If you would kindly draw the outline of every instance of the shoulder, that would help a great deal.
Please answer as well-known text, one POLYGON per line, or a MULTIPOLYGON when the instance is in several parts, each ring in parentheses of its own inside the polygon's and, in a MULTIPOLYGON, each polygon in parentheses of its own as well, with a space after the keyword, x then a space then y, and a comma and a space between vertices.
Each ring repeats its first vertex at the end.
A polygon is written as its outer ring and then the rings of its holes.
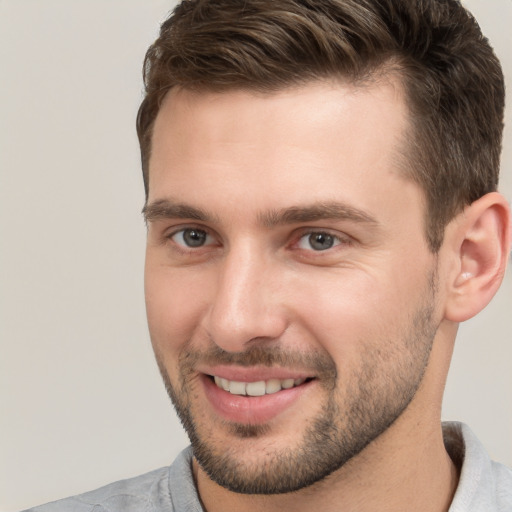
POLYGON ((512 511, 512 469, 496 462, 492 462, 492 470, 495 486, 496 498, 499 511, 508 512, 512 511))
POLYGON ((152 503, 154 491, 163 485, 167 485, 169 468, 161 468, 136 477, 115 482, 95 490, 30 509, 30 512, 89 512, 93 510, 97 512, 109 511, 110 512, 118 511, 155 510, 152 503))
POLYGON ((468 426, 461 423, 445 423, 443 426, 446 449, 456 464, 460 465, 460 476, 459 483, 449 512, 512 512, 512 470, 503 465, 491 460, 487 454, 483 446, 468 426))
POLYGON ((128 479, 115 482, 95 490, 29 509, 23 512, 141 512, 173 512, 180 509, 175 506, 175 502, 183 499, 183 494, 187 492, 193 495, 185 497, 189 501, 193 501, 196 495, 190 468, 191 453, 190 449, 185 449, 177 458, 171 466, 162 468, 128 479))

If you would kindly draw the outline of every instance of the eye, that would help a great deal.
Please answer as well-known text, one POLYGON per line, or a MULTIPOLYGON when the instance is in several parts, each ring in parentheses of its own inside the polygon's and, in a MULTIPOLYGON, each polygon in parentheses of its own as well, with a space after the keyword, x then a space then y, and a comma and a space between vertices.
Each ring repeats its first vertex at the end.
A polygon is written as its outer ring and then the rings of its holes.
POLYGON ((204 230, 196 228, 186 228, 174 233, 170 238, 177 244, 189 248, 197 248, 209 245, 213 242, 213 238, 204 230))
POLYGON ((340 240, 335 236, 325 232, 311 232, 306 234, 301 237, 298 243, 298 247, 301 249, 319 251, 324 251, 341 244, 340 240))

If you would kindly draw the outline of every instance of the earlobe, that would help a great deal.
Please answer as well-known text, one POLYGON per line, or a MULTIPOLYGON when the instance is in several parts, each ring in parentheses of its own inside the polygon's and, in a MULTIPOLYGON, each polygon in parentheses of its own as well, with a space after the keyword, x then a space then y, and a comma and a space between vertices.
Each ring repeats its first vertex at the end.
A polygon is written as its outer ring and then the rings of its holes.
POLYGON ((504 197, 496 191, 485 195, 470 205, 461 213, 455 228, 451 234, 455 242, 453 248, 456 252, 456 258, 457 264, 450 278, 448 296, 445 313, 445 318, 454 322, 462 322, 472 317, 482 310, 490 301, 497 291, 502 281, 505 271, 510 250, 511 229, 510 208, 504 197))

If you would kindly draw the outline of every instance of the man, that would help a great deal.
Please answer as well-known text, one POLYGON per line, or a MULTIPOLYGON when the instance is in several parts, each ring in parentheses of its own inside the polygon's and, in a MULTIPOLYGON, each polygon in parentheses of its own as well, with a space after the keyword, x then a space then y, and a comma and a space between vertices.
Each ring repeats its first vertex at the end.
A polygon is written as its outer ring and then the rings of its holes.
POLYGON ((500 65, 472 17, 454 0, 260 0, 232 1, 191 0, 182 2, 162 26, 160 37, 147 53, 145 69, 146 93, 137 121, 146 193, 144 212, 148 227, 145 282, 147 311, 152 344, 165 385, 193 445, 168 467, 36 510, 312 511, 507 511, 512 510, 512 472, 491 460, 465 424, 440 424, 442 395, 458 324, 480 312, 492 298, 502 281, 510 246, 510 213, 506 200, 496 191, 503 120, 504 86, 500 65))

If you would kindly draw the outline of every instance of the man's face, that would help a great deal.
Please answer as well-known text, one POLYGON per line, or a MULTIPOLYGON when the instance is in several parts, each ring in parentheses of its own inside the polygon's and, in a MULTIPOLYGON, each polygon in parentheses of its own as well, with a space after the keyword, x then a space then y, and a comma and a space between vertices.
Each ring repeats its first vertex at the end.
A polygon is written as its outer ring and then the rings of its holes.
POLYGON ((249 493, 287 492, 307 486, 336 470, 389 428, 414 398, 422 380, 439 320, 436 311, 436 264, 424 237, 424 202, 420 188, 399 174, 399 147, 408 130, 406 110, 399 87, 384 83, 361 89, 335 82, 309 85, 269 95, 259 95, 247 92, 197 93, 176 90, 169 93, 156 120, 151 158, 146 271, 146 302, 151 339, 166 386, 191 439, 198 464, 215 482, 235 491, 249 493))

